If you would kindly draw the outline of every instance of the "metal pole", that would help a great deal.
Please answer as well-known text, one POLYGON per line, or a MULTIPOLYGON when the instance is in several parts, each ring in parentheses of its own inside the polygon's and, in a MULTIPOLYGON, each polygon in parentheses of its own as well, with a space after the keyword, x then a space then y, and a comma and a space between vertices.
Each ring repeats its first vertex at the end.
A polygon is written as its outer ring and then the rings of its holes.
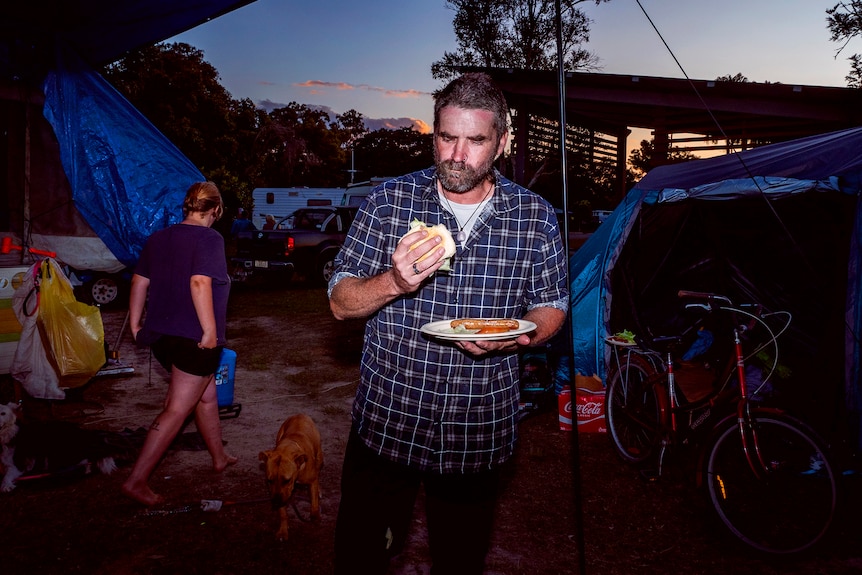
MULTIPOLYGON (((556 30, 560 123, 560 142, 559 147, 560 155, 563 222, 562 227, 566 260, 570 262, 569 243, 569 219, 567 178, 566 113, 566 80, 562 36, 562 24, 561 1, 555 0, 556 20, 556 30)), ((572 418, 573 482, 573 494, 575 506, 575 530, 578 553, 578 572, 582 575, 586 575, 586 566, 584 532, 584 520, 582 490, 582 480, 580 464, 579 435, 575 410, 573 410, 572 418)), ((567 335, 567 352, 560 360, 569 362, 569 370, 572 401, 575 401, 575 372, 573 362, 573 339, 571 313, 568 313, 565 328, 567 335)))

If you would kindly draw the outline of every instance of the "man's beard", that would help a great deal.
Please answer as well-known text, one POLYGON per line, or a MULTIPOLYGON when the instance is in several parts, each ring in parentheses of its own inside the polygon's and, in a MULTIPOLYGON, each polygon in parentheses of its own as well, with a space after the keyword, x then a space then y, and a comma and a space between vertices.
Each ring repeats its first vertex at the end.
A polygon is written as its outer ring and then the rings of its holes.
POLYGON ((436 161, 437 175, 443 189, 449 192, 460 194, 465 193, 480 185, 484 181, 490 178, 492 172, 493 162, 493 156, 476 168, 472 168, 463 162, 456 162, 452 160, 436 161))

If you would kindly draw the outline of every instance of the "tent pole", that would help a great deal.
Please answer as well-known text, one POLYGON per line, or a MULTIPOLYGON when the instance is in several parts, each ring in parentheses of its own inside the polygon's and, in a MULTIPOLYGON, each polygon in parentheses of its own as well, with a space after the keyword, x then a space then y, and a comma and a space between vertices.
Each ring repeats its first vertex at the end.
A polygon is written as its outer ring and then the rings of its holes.
MULTIPOLYGON (((30 193, 31 171, 31 114, 29 98, 25 98, 24 104, 25 112, 24 147, 24 156, 23 209, 22 235, 21 242, 25 247, 30 245, 30 193)), ((21 262, 24 263, 25 259, 26 250, 21 249, 21 262)))
MULTIPOLYGON (((562 24, 561 1, 555 0, 556 32, 560 119, 560 142, 559 147, 560 155, 563 222, 562 227, 564 249, 567 265, 570 260, 568 195, 567 182, 567 157, 566 80, 562 35, 562 24)), ((584 519, 582 489, 582 479, 580 463, 579 435, 576 416, 573 412, 572 438, 573 482, 573 495, 575 506, 575 528, 578 557, 578 573, 586 575, 586 564, 584 534, 584 519)), ((571 322, 571 310, 569 310, 565 324, 567 347, 560 360, 569 362, 570 386, 574 386, 575 376, 573 361, 573 334, 571 322)), ((575 401, 575 389, 571 388, 572 401, 575 401)), ((567 272, 567 284, 571 285, 567 272)))
MULTIPOLYGON (((30 228, 30 173, 31 165, 30 132, 31 128, 30 97, 24 98, 24 180, 23 184, 24 192, 24 200, 23 211, 24 219, 21 231, 21 245, 27 248, 30 244, 30 235, 32 231, 30 228)), ((21 249, 21 263, 33 263, 32 257, 28 259, 25 254, 30 253, 25 249, 21 249)))

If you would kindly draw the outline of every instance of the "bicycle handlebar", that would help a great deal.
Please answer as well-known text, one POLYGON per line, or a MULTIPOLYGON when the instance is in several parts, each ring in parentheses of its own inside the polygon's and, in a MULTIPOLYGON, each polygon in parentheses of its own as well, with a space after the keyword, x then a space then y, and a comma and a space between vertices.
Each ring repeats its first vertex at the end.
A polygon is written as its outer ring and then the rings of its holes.
POLYGON ((685 305, 685 309, 695 308, 699 308, 709 312, 717 310, 732 311, 740 312, 752 319, 746 324, 742 324, 736 327, 742 332, 748 331, 753 328, 755 322, 761 315, 763 310, 763 306, 759 304, 742 304, 734 305, 729 297, 713 293, 692 291, 688 290, 679 290, 677 295, 681 298, 690 298, 703 300, 703 303, 690 303, 685 305), (755 311, 745 311, 746 308, 750 308, 755 311))
POLYGON ((769 335, 767 339, 746 355, 745 360, 749 359, 766 347, 772 345, 774 349, 772 364, 768 373, 763 379, 759 389, 763 387, 771 377, 778 365, 778 349, 777 338, 787 330, 792 319, 792 315, 786 311, 781 311, 765 314, 762 304, 748 304, 734 305, 730 299, 726 296, 711 293, 685 290, 679 290, 677 295, 681 298, 693 298, 701 301, 703 303, 690 303, 685 305, 686 309, 696 307, 711 312, 718 310, 734 313, 749 319, 734 327, 740 333, 750 331, 757 324, 761 325, 769 335), (784 316, 784 323, 775 329, 766 322, 768 317, 784 316))
POLYGON ((678 297, 683 298, 687 297, 705 300, 709 302, 718 301, 723 302, 730 307, 732 304, 731 300, 726 296, 710 293, 685 290, 678 290, 678 297))

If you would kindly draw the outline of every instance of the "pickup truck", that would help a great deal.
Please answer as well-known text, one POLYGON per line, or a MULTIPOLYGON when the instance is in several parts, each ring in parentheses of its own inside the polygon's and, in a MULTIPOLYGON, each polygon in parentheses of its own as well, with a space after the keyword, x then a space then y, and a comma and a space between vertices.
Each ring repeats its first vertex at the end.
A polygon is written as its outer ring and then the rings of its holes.
POLYGON ((342 244, 358 209, 354 207, 334 206, 314 206, 299 209, 276 223, 272 229, 255 230, 240 232, 236 237, 236 253, 231 259, 232 280, 242 282, 253 276, 274 276, 288 282, 294 275, 304 276, 308 281, 319 283, 328 282, 334 270, 334 259, 342 244))

